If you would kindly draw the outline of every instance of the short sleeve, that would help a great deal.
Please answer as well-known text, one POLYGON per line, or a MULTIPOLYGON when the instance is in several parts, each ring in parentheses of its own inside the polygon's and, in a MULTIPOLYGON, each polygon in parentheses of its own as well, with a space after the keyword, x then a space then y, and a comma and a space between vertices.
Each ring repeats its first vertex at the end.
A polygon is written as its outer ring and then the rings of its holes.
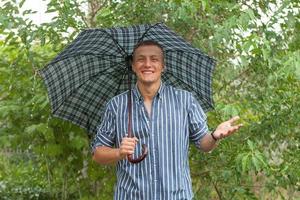
POLYGON ((208 132, 207 122, 207 118, 206 115, 198 102, 194 97, 192 94, 189 103, 188 115, 189 123, 189 129, 190 133, 189 136, 190 140, 194 142, 199 149, 200 147, 200 141, 203 136, 208 132))
POLYGON ((115 115, 111 106, 112 105, 108 103, 103 117, 102 120, 101 124, 98 126, 97 133, 91 145, 92 149, 92 152, 94 152, 96 148, 96 147, 101 146, 113 147, 115 143, 115 126, 116 128, 115 121, 115 115))

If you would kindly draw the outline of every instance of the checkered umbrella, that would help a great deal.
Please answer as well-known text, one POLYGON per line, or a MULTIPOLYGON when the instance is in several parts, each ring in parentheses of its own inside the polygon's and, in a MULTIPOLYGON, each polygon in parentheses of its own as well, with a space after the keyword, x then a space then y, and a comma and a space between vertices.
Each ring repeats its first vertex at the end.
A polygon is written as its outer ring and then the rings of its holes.
POLYGON ((47 89, 53 115, 70 121, 86 129, 91 137, 95 134, 103 113, 105 105, 110 98, 128 89, 127 74, 128 69, 126 61, 132 53, 134 47, 138 42, 146 40, 154 40, 163 46, 165 53, 165 60, 166 70, 163 75, 163 82, 192 92, 199 101, 202 107, 206 111, 213 107, 211 84, 211 79, 212 73, 215 63, 213 59, 204 54, 198 49, 192 46, 162 23, 152 25, 139 25, 119 28, 101 29, 91 29, 85 30, 53 60, 44 68, 40 72, 45 82, 47 89))

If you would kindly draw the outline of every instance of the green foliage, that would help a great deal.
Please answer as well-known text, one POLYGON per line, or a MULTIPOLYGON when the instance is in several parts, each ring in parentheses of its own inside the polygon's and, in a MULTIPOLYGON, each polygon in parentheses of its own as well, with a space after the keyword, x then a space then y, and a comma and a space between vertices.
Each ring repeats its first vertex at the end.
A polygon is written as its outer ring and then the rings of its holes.
POLYGON ((48 13, 58 13, 51 22, 37 25, 25 17, 35 12, 31 10, 20 11, 25 1, 1 0, 0 5, 0 145, 0 194, 2 199, 112 199, 114 179, 114 167, 100 167, 91 160, 89 145, 89 139, 84 131, 69 123, 51 116, 49 103, 44 85, 37 71, 47 63, 84 28, 97 27, 125 26, 131 24, 163 22, 200 49, 217 59, 218 63, 215 71, 213 84, 216 109, 208 113, 209 125, 213 127, 232 116, 239 114, 244 127, 235 135, 222 141, 214 151, 208 154, 200 153, 195 147, 191 147, 190 162, 195 199, 299 199, 300 175, 299 138, 300 128, 300 15, 299 2, 290 0, 242 2, 224 1, 169 0, 165 1, 147 0, 142 2, 131 0, 126 1, 72 0, 63 1, 51 0, 48 4, 48 13))

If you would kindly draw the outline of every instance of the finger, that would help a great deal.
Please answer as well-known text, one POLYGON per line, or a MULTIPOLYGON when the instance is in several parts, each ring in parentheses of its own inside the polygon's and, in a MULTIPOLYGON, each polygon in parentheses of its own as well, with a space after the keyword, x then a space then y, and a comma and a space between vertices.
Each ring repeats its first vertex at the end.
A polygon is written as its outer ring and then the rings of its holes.
POLYGON ((124 138, 121 140, 127 142, 131 142, 135 143, 137 141, 133 138, 124 138))
POLYGON ((125 144, 121 145, 121 148, 124 149, 128 149, 132 150, 135 149, 135 144, 125 144))
POLYGON ((137 139, 133 138, 124 138, 123 137, 122 142, 129 143, 137 144, 135 143, 137 143, 137 139))
POLYGON ((132 154, 135 152, 132 150, 128 150, 122 149, 120 152, 121 155, 125 155, 132 154))
POLYGON ((231 127, 233 127, 233 128, 237 130, 241 128, 243 125, 244 124, 239 124, 231 127))
POLYGON ((241 126, 242 125, 235 125, 237 126, 232 126, 229 131, 228 135, 230 135, 237 131, 238 131, 241 126))
POLYGON ((121 142, 121 145, 134 146, 136 145, 136 142, 131 140, 125 140, 121 142))
POLYGON ((134 148, 126 146, 125 147, 121 147, 120 150, 123 154, 125 152, 126 153, 130 152, 134 152, 134 148))
POLYGON ((133 137, 132 138, 128 138, 125 140, 130 141, 136 144, 139 140, 137 139, 139 138, 133 137))
POLYGON ((124 156, 135 154, 134 153, 134 151, 126 150, 125 152, 125 150, 120 153, 124 156))
POLYGON ((127 155, 131 155, 135 153, 134 152, 133 150, 130 150, 126 151, 126 153, 127 155))
POLYGON ((121 145, 123 146, 119 147, 125 150, 134 150, 135 148, 135 146, 133 145, 121 145))
POLYGON ((136 146, 136 143, 131 141, 124 141, 124 143, 121 143, 125 146, 129 146, 134 147, 136 146))
POLYGON ((240 119, 240 117, 239 116, 235 116, 228 120, 229 123, 231 124, 240 119))
POLYGON ((136 143, 135 142, 127 141, 122 141, 121 146, 124 147, 130 147, 134 148, 136 145, 136 143))
POLYGON ((138 138, 134 137, 123 137, 122 141, 123 140, 133 141, 137 142, 138 140, 138 138))

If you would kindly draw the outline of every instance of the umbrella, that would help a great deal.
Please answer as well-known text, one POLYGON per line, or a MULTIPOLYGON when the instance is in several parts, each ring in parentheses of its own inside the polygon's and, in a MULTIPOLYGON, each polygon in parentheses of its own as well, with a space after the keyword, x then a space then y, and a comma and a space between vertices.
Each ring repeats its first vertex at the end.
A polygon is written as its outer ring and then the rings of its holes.
POLYGON ((95 135, 107 101, 116 95, 127 90, 135 81, 129 82, 127 77, 130 58, 134 47, 138 42, 148 40, 153 40, 161 44, 165 52, 165 64, 167 69, 164 73, 162 78, 165 83, 192 92, 199 102, 205 112, 213 107, 211 80, 213 69, 215 65, 215 60, 206 55, 198 49, 194 47, 179 36, 162 23, 158 23, 153 25, 149 24, 115 28, 99 29, 88 29, 81 32, 74 41, 70 44, 56 57, 40 71, 46 85, 53 115, 60 118, 70 121, 86 129, 91 137, 95 135))

